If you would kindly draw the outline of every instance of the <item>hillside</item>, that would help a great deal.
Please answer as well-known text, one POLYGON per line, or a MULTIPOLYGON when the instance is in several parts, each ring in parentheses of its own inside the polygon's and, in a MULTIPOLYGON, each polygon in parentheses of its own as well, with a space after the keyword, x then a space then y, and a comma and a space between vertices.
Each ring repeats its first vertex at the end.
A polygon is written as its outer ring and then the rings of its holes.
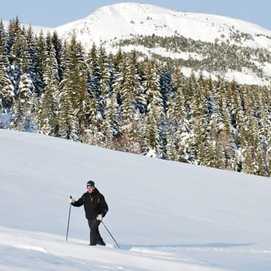
MULTIPOLYGON (((91 267, 97 270, 188 270, 210 271, 215 270, 262 271, 271 269, 270 252, 270 236, 271 218, 269 210, 270 203, 271 183, 264 178, 155 159, 113 151, 55 138, 32 134, 4 130, 0 130, 0 146, 1 150, 0 165, 1 194, 0 223, 1 230, 0 239, 0 267, 4 270, 36 270, 37 263, 42 270, 87 270, 91 267), (122 247, 119 251, 110 247, 104 248, 87 248, 88 232, 82 209, 72 209, 70 241, 67 245, 64 240, 68 207, 67 196, 71 194, 78 198, 84 192, 86 180, 93 178, 106 197, 110 210, 105 220, 122 247)), ((112 243, 107 234, 103 231, 107 243, 112 243)))

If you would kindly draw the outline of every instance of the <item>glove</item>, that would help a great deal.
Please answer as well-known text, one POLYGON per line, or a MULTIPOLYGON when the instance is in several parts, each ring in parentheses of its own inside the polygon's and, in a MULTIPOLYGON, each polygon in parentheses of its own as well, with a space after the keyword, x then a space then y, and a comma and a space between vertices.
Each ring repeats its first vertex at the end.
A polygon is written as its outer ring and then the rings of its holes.
POLYGON ((103 219, 103 218, 102 214, 99 214, 96 219, 99 221, 102 221, 103 219))
POLYGON ((72 198, 72 196, 69 197, 69 202, 70 204, 76 201, 75 200, 75 199, 72 198))

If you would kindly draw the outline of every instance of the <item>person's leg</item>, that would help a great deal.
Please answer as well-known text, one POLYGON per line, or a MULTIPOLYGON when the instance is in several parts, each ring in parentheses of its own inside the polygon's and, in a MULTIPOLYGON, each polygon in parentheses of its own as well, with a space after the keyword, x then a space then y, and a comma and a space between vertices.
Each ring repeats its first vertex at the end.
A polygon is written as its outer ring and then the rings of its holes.
POLYGON ((93 220, 88 220, 88 223, 90 231, 90 241, 89 245, 95 246, 97 243, 94 230, 95 227, 94 224, 95 221, 93 220))
POLYGON ((96 219, 88 220, 88 222, 90 230, 90 245, 97 245, 97 244, 101 245, 105 245, 105 244, 100 234, 99 230, 98 226, 99 228, 100 221, 99 221, 95 218, 96 219))
POLYGON ((100 234, 99 230, 99 226, 101 222, 99 221, 98 220, 97 229, 97 244, 104 246, 106 245, 100 234))

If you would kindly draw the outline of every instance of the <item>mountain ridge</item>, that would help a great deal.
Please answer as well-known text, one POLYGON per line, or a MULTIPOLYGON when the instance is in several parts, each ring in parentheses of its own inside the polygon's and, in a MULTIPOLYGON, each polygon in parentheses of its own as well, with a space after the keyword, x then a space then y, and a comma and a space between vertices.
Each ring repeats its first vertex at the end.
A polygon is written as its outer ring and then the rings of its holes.
MULTIPOLYGON (((213 30, 217 26, 222 31, 224 27, 229 27, 229 25, 233 27, 240 27, 240 31, 245 31, 250 34, 256 34, 259 32, 258 34, 270 35, 270 43, 268 43, 268 48, 271 48, 271 31, 252 23, 241 20, 218 15, 212 15, 201 13, 181 12, 153 5, 132 2, 128 3, 120 3, 102 7, 99 8, 86 17, 67 24, 64 24, 54 29, 65 37, 70 34, 70 31, 77 31, 73 26, 80 27, 89 27, 85 24, 97 23, 102 22, 104 25, 108 17, 114 17, 115 23, 118 24, 118 18, 120 17, 127 22, 132 24, 127 32, 141 34, 145 31, 144 27, 140 27, 148 21, 148 26, 152 25, 150 21, 154 20, 156 24, 156 28, 159 32, 154 33, 153 29, 149 29, 146 33, 152 33, 169 36, 174 35, 176 30, 178 30, 178 26, 173 25, 180 21, 184 23, 188 22, 185 27, 189 26, 188 28, 190 32, 193 26, 198 26, 198 23, 203 24, 209 29, 206 30, 213 30), (140 20, 139 25, 136 24, 136 19, 140 20), (134 22, 128 21, 134 18, 134 22), (152 18, 145 18, 146 15, 152 18), (72 26, 73 30, 68 29, 72 26), (163 32, 163 26, 166 28, 163 32), (175 20, 171 18, 175 16, 175 20), (168 23, 170 26, 166 27, 168 23)), ((203 32, 199 37, 199 35, 203 29, 198 27, 195 32, 189 35, 190 36, 207 41, 213 40, 214 37, 210 36, 203 37, 207 33, 203 32)), ((183 32, 187 28, 181 27, 182 28, 179 33, 189 37, 188 33, 183 32)), ((108 31, 108 32, 112 32, 112 24, 108 31)), ((80 32, 78 36, 80 41, 80 32)), ((79 32, 85 28, 81 28, 79 32)), ((114 34, 114 30, 110 35, 114 34)), ((98 39, 94 39, 97 43, 98 39)), ((123 27, 123 25, 119 25, 118 26, 123 27)))

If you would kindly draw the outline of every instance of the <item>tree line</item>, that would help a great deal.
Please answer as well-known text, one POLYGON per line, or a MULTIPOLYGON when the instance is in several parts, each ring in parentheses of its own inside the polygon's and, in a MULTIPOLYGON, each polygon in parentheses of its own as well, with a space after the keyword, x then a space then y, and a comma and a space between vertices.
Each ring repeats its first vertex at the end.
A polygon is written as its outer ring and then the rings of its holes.
POLYGON ((44 33, 34 34, 31 28, 24 28, 17 18, 6 27, 0 22, 0 127, 40 133, 104 147, 111 149, 153 156, 163 159, 178 161, 265 176, 270 176, 271 164, 270 143, 271 123, 270 114, 271 110, 270 87, 240 85, 220 79, 215 81, 193 76, 187 78, 182 75, 180 66, 175 63, 166 63, 158 60, 139 57, 136 52, 124 53, 120 50, 114 55, 107 53, 104 48, 93 45, 87 53, 74 35, 70 41, 62 41, 56 33, 44 33))

